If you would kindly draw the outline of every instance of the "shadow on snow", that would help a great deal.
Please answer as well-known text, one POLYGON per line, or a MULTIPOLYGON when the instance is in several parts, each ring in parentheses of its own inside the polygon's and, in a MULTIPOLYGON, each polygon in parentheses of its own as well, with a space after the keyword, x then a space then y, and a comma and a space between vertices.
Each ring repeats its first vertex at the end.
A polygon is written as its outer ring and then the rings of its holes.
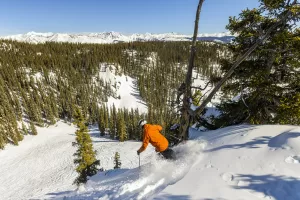
POLYGON ((224 145, 219 147, 203 151, 206 152, 212 152, 224 149, 235 149, 248 148, 252 149, 256 148, 260 148, 261 146, 269 143, 269 140, 273 137, 264 136, 256 138, 251 141, 245 143, 239 144, 224 145))
POLYGON ((269 141, 268 146, 274 148, 279 148, 286 144, 289 139, 291 138, 295 138, 300 137, 300 133, 298 132, 289 132, 293 129, 290 130, 285 132, 273 138, 269 141))
POLYGON ((235 186, 232 188, 239 189, 244 189, 248 190, 254 194, 258 194, 260 196, 264 196, 265 198, 277 200, 299 200, 300 198, 300 180, 299 178, 283 176, 278 176, 269 174, 265 175, 240 174, 236 176, 237 180, 242 181, 245 183, 241 186, 235 186))
POLYGON ((191 200, 191 197, 188 195, 178 195, 167 194, 159 196, 159 198, 153 198, 153 200, 191 200))

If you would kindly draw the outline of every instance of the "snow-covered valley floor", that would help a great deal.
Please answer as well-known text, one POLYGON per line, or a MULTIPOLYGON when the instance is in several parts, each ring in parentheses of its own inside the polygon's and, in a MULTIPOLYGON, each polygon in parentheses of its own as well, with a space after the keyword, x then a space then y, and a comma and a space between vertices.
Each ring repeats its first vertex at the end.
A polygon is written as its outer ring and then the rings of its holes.
POLYGON ((38 129, 40 135, 34 136, 27 136, 18 147, 10 146, 0 152, 0 199, 99 199, 103 200, 112 199, 151 199, 160 200, 164 199, 187 200, 251 200, 260 199, 283 200, 300 200, 300 126, 284 126, 270 125, 256 126, 244 125, 228 127, 214 131, 198 132, 193 129, 190 130, 192 139, 186 143, 174 148, 180 158, 174 162, 162 160, 156 155, 152 147, 141 154, 141 168, 139 168, 139 161, 135 151, 140 147, 141 142, 131 141, 121 143, 100 137, 97 128, 91 128, 91 135, 102 166, 106 171, 97 174, 83 187, 78 190, 72 183, 76 176, 73 163, 73 154, 76 148, 71 146, 75 138, 75 128, 60 122, 56 126, 38 129), (121 169, 113 170, 113 156, 116 151, 120 153, 122 165, 121 169))

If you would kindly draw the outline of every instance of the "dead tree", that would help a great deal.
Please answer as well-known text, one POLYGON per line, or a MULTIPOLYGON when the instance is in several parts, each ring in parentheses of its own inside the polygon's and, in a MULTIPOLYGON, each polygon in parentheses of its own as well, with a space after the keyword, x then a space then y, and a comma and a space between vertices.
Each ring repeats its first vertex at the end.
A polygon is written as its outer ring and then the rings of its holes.
POLYGON ((205 0, 199 0, 198 6, 197 9, 195 22, 194 31, 191 49, 189 61, 188 68, 185 80, 185 87, 182 105, 182 109, 180 123, 180 134, 181 132, 180 138, 186 140, 188 139, 188 131, 190 123, 190 116, 189 112, 190 108, 191 90, 192 78, 192 74, 194 66, 194 62, 196 53, 196 45, 198 33, 198 27, 202 5, 205 0))

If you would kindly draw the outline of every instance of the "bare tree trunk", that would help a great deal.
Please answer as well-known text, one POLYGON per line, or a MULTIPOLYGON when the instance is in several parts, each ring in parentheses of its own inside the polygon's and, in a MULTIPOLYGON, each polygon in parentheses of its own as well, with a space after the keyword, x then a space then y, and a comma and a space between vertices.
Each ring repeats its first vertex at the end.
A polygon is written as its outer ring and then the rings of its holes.
POLYGON ((196 52, 196 45, 198 33, 198 27, 202 5, 205 0, 199 0, 196 15, 194 30, 194 32, 191 49, 189 61, 188 69, 185 80, 185 89, 183 99, 183 106, 181 112, 182 112, 180 122, 181 126, 180 127, 180 134, 181 132, 180 138, 187 140, 188 138, 188 133, 190 122, 190 113, 189 115, 190 106, 191 90, 192 74, 194 66, 194 60, 196 52))
MULTIPOLYGON (((201 113, 204 109, 206 105, 210 102, 212 98, 215 94, 229 77, 233 74, 234 71, 247 57, 261 44, 269 37, 272 31, 282 24, 285 25, 287 22, 287 18, 293 13, 290 11, 288 11, 279 21, 269 28, 265 34, 266 35, 264 35, 258 39, 254 45, 250 47, 248 51, 237 59, 233 65, 220 81, 218 83, 208 96, 202 103, 195 111, 190 111, 190 113, 193 117, 194 116, 201 113)), ((295 3, 297 1, 296 0, 293 2, 295 3)))

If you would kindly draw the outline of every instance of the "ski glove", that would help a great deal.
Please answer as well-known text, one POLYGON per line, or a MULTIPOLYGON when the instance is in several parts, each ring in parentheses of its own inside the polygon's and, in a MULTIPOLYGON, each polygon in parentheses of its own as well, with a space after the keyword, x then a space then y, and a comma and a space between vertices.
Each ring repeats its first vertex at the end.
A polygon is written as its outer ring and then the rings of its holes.
POLYGON ((137 155, 140 155, 139 149, 137 152, 137 155))

